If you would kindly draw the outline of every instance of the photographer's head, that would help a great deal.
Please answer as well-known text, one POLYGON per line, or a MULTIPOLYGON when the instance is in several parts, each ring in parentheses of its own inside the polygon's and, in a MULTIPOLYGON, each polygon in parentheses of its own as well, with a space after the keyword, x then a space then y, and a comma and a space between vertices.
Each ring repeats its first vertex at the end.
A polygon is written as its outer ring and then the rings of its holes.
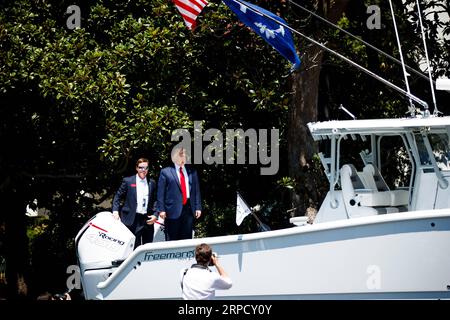
POLYGON ((211 247, 207 244, 206 243, 202 243, 197 246, 195 250, 195 256, 197 263, 206 266, 208 266, 210 263, 212 255, 212 251, 211 247))

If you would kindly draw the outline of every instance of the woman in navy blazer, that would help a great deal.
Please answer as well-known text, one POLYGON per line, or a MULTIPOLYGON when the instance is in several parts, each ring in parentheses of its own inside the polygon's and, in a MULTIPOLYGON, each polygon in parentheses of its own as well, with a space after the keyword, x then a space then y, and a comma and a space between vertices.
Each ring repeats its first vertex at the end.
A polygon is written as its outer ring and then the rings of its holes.
POLYGON ((165 220, 166 241, 173 240, 188 239, 192 238, 193 223, 194 219, 200 218, 202 209, 201 204, 201 199, 198 175, 195 169, 185 166, 186 160, 186 155, 185 150, 181 147, 175 147, 172 153, 172 160, 174 164, 161 170, 158 182, 157 201, 156 207, 160 217, 165 220), (183 206, 183 196, 181 183, 182 179, 180 169, 183 173, 186 185, 187 199, 186 204, 183 206))

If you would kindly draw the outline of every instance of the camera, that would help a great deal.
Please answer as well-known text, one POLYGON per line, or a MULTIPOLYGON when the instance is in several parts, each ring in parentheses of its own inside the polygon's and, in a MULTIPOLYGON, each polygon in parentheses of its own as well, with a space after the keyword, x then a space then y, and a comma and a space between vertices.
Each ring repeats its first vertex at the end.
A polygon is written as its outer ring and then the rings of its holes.
POLYGON ((52 300, 71 300, 70 293, 73 290, 71 289, 70 289, 63 293, 57 293, 52 295, 52 300))
MULTIPOLYGON (((218 258, 218 256, 216 252, 212 252, 212 257, 218 258)), ((214 266, 213 260, 212 259, 210 260, 208 265, 210 266, 214 266)))
POLYGON ((53 300, 66 300, 66 298, 65 294, 54 294, 53 296, 53 300))

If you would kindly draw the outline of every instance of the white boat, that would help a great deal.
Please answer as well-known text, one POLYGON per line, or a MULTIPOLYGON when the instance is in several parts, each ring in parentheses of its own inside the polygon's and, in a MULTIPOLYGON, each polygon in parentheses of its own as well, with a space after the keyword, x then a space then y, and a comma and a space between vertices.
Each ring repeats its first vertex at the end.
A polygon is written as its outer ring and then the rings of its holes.
POLYGON ((450 116, 438 117, 436 111, 431 115, 425 102, 385 80, 375 77, 403 94, 410 100, 411 117, 399 119, 352 120, 308 123, 313 139, 324 144, 329 154, 319 154, 329 182, 329 190, 312 224, 303 217, 292 218, 293 228, 255 233, 144 244, 133 251, 134 237, 122 223, 113 219, 110 212, 99 213, 86 223, 76 237, 76 245, 85 299, 181 299, 180 272, 194 263, 194 247, 203 242, 210 244, 219 255, 220 262, 233 281, 232 289, 215 292, 220 299, 450 299, 450 116), (391 153, 394 141, 398 144, 395 155, 409 165, 407 170, 399 167, 398 171, 406 177, 406 184, 388 185, 383 177, 386 154, 385 145, 391 153), (361 159, 348 157, 342 152, 344 144, 352 144, 352 148, 361 159), (424 107, 423 112, 416 116, 412 101, 424 107))
POLYGON ((219 254, 221 263, 234 282, 231 289, 215 292, 219 299, 361 299, 450 298, 450 144, 450 117, 419 117, 395 119, 333 121, 308 124, 314 140, 322 140, 330 146, 330 157, 321 156, 330 184, 330 189, 313 223, 308 225, 304 218, 292 218, 295 227, 265 232, 144 244, 133 251, 134 237, 123 224, 113 219, 110 212, 99 213, 85 225, 76 237, 76 243, 84 293, 86 299, 181 299, 180 271, 194 263, 194 247, 205 241, 219 254), (394 190, 387 188, 378 168, 382 168, 381 157, 384 140, 395 138, 404 143, 405 156, 410 162, 411 178, 407 188, 394 190), (358 170, 350 163, 341 164, 340 146, 342 142, 360 142, 364 139, 371 148, 362 150, 363 167, 358 170))

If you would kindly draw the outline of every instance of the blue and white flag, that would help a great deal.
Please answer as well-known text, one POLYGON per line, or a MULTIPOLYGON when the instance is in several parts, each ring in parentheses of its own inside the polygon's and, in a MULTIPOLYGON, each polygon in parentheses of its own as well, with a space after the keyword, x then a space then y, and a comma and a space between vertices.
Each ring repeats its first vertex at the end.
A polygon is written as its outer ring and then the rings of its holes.
POLYGON ((242 22, 253 30, 278 51, 282 55, 293 64, 292 70, 297 69, 301 63, 295 48, 291 32, 286 28, 267 17, 261 14, 262 13, 286 25, 287 25, 286 21, 274 14, 258 6, 244 1, 228 0, 222 0, 238 17, 242 22))

